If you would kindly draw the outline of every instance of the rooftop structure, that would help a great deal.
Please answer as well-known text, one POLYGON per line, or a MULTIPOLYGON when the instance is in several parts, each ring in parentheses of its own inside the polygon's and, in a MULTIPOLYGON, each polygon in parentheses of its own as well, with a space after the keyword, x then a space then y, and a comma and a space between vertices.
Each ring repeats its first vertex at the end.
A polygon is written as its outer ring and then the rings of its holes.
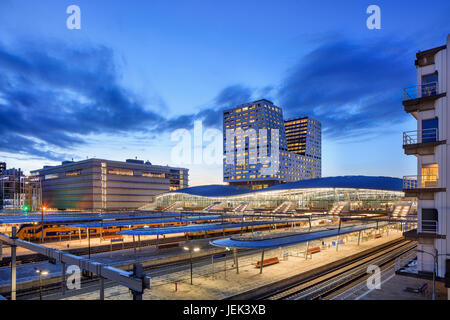
POLYGON ((229 210, 235 209, 246 203, 248 210, 265 209, 281 213, 298 209, 317 209, 326 211, 331 209, 339 203, 343 207, 339 210, 379 210, 392 211, 397 203, 405 200, 402 188, 402 180, 398 178, 384 177, 352 176, 343 176, 312 179, 277 185, 261 190, 252 190, 233 186, 217 185, 193 187, 162 194, 154 198, 158 207, 166 207, 178 202, 185 207, 206 207, 215 203, 221 203, 223 207, 229 210))
POLYGON ((39 178, 42 188, 42 202, 47 208, 64 209, 92 209, 96 210, 121 209, 135 209, 152 200, 155 195, 188 186, 188 169, 165 166, 158 166, 139 160, 128 160, 124 162, 99 159, 89 159, 77 162, 67 161, 57 166, 48 166, 31 172, 32 176, 39 178))

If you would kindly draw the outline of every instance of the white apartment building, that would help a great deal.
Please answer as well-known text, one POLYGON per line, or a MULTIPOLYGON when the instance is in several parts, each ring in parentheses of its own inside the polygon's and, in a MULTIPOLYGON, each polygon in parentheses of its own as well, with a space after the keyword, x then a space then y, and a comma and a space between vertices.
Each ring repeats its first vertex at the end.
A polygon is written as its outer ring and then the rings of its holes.
POLYGON ((445 45, 417 53, 415 63, 417 70, 417 85, 404 89, 403 105, 406 112, 412 115, 417 121, 417 130, 403 133, 403 147, 407 155, 413 155, 417 157, 417 175, 404 177, 403 182, 403 188, 406 196, 418 197, 418 227, 417 231, 418 249, 418 275, 429 276, 436 270, 437 277, 443 279, 450 270, 446 271, 447 259, 450 259, 450 240, 449 236, 450 226, 450 196, 448 188, 450 187, 450 169, 449 165, 450 153, 450 108, 447 94, 450 90, 450 34, 445 45))

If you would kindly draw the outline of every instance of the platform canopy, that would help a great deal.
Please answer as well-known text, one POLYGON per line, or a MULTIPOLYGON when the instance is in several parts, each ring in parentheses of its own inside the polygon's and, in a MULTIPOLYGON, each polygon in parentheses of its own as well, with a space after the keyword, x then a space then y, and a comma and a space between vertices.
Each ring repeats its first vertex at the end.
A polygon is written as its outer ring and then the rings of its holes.
MULTIPOLYGON (((176 217, 180 217, 181 214, 142 214, 128 214, 106 215, 97 214, 93 215, 91 214, 79 215, 81 214, 73 215, 69 214, 61 215, 44 215, 44 223, 67 223, 81 221, 94 221, 117 220, 134 219, 132 218, 141 219, 159 218, 176 217)), ((0 224, 18 224, 41 223, 41 214, 22 214, 18 215, 10 216, 6 215, 0 216, 0 224)), ((183 217, 188 216, 185 214, 181 215, 183 217)))
MULTIPOLYGON (((362 224, 339 228, 330 229, 326 228, 312 232, 295 232, 287 233, 267 234, 262 237, 249 237, 251 236, 233 237, 211 241, 210 244, 219 247, 237 248, 246 249, 256 249, 277 248, 310 241, 317 240, 360 231, 377 228, 377 224, 373 223, 368 224, 362 224)), ((387 224, 385 223, 379 223, 378 228, 387 224)))
POLYGON ((205 216, 185 217, 179 218, 157 219, 143 219, 128 221, 116 221, 106 222, 98 223, 100 222, 92 223, 86 223, 74 224, 67 227, 82 228, 100 228, 126 226, 132 226, 149 224, 176 223, 190 222, 205 221, 212 221, 226 219, 226 218, 219 215, 213 215, 209 216, 205 216))
POLYGON ((154 228, 146 228, 130 230, 126 230, 118 232, 118 234, 125 235, 159 235, 163 234, 184 233, 218 230, 251 227, 265 225, 271 225, 276 224, 298 222, 298 220, 274 220, 269 221, 248 222, 234 223, 226 223, 194 224, 183 226, 170 227, 154 228))

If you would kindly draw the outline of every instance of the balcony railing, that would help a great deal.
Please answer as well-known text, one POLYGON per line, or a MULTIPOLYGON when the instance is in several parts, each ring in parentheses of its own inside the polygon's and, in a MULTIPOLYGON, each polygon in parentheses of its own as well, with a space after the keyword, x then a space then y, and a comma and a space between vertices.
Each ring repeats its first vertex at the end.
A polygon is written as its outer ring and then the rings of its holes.
POLYGON ((435 142, 439 140, 439 133, 438 128, 430 128, 428 129, 412 131, 408 131, 403 133, 403 145, 410 145, 423 143, 428 142, 435 142))
POLYGON ((434 220, 422 220, 421 223, 421 232, 424 233, 434 234, 438 234, 438 230, 439 226, 438 221, 434 220))
POLYGON ((424 97, 428 97, 437 95, 439 92, 438 84, 437 82, 434 82, 430 83, 408 87, 403 89, 403 100, 410 100, 424 97))
POLYGON ((403 190, 409 190, 433 188, 439 188, 439 177, 436 175, 420 175, 418 176, 404 176, 403 179, 403 190))

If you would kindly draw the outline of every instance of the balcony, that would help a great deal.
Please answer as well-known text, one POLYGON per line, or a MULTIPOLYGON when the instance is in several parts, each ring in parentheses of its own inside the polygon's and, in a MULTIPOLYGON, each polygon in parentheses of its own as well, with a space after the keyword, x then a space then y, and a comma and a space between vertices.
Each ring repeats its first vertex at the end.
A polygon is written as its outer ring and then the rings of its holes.
POLYGON ((406 155, 430 155, 434 154, 434 148, 438 145, 442 144, 446 144, 446 140, 442 141, 439 141, 439 132, 437 128, 432 128, 428 129, 413 131, 403 132, 403 147, 406 155))
POLYGON ((434 220, 422 220, 421 223, 421 233, 426 234, 434 235, 438 234, 439 226, 438 221, 434 220))
POLYGON ((424 111, 434 109, 434 101, 442 97, 446 96, 446 93, 440 93, 439 88, 439 84, 436 82, 432 82, 426 84, 413 86, 403 89, 403 103, 405 111, 409 113, 424 111))
POLYGON ((437 175, 420 175, 418 176, 407 176, 403 177, 403 192, 405 192, 405 197, 416 197, 422 200, 434 200, 434 193, 439 192, 445 192, 446 188, 441 186, 437 175))

